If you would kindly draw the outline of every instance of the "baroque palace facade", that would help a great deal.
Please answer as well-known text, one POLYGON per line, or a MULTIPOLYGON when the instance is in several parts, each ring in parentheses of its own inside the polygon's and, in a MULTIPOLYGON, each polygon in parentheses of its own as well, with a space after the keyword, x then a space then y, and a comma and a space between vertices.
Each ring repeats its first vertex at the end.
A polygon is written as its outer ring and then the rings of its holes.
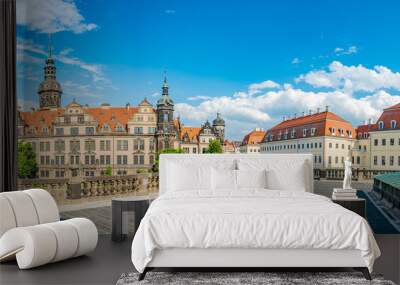
POLYGON ((383 110, 383 112, 376 123, 369 123, 365 125, 361 125, 355 128, 347 121, 327 109, 322 112, 318 111, 313 114, 310 110, 309 114, 284 120, 267 131, 264 138, 260 144, 260 153, 311 153, 314 157, 314 166, 318 169, 342 169, 345 161, 348 156, 353 164, 353 168, 361 170, 386 171, 400 171, 400 103, 383 110))
POLYGON ((154 164, 157 152, 168 148, 182 148, 185 152, 196 153, 204 153, 210 140, 219 140, 224 143, 225 123, 219 113, 212 126, 208 121, 200 128, 188 127, 183 126, 178 118, 174 118, 174 103, 169 94, 169 88, 165 77, 161 96, 155 109, 145 97, 137 106, 113 107, 106 103, 98 107, 83 106, 74 100, 65 107, 61 107, 62 87, 56 79, 56 69, 54 60, 49 52, 44 69, 44 80, 40 83, 38 91, 40 109, 24 112, 19 112, 18 123, 18 135, 20 140, 30 143, 36 155, 39 178, 67 178, 104 175, 111 166, 112 175, 127 175, 134 174, 143 169, 151 169, 154 164))

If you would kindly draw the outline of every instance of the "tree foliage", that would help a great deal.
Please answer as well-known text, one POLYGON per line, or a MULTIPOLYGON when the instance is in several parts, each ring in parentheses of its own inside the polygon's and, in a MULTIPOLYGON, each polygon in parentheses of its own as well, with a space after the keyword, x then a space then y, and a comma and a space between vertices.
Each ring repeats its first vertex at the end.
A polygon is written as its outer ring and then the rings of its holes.
POLYGON ((112 176, 112 167, 111 166, 107 166, 106 170, 104 171, 104 175, 107 176, 112 176))
POLYGON ((209 143, 208 150, 207 148, 207 153, 221 153, 223 152, 221 144, 219 140, 217 139, 215 140, 211 140, 209 143))
POLYGON ((31 144, 26 142, 21 141, 19 142, 18 143, 18 176, 21 178, 35 178, 38 170, 36 159, 36 155, 33 149, 31 144))

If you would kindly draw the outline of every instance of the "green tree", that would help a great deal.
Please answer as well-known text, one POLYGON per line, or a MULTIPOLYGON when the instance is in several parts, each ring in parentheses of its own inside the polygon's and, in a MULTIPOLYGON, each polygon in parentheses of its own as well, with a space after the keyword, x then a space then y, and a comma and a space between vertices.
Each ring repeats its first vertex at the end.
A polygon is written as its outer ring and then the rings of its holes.
POLYGON ((33 149, 31 144, 21 141, 19 142, 18 143, 18 176, 21 178, 35 178, 37 173, 38 169, 36 161, 36 155, 33 149))
POLYGON ((207 153, 222 153, 222 147, 220 142, 217 138, 216 140, 211 140, 209 143, 208 150, 207 148, 207 153))
POLYGON ((111 166, 107 166, 106 170, 104 171, 104 175, 107 176, 112 176, 112 167, 111 166))
POLYGON ((155 162, 152 168, 153 172, 158 172, 159 168, 159 162, 160 154, 176 154, 183 153, 183 150, 180 148, 176 149, 166 149, 162 150, 156 154, 155 162))

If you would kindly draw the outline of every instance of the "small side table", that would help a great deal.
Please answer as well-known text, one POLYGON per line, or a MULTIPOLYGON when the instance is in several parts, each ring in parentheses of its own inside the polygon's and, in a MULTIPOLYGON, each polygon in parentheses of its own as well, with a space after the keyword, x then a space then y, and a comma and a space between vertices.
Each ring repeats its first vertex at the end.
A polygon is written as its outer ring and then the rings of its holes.
POLYGON ((333 202, 338 204, 345 208, 354 212, 366 219, 367 218, 366 205, 366 200, 362 198, 359 198, 355 199, 347 199, 349 200, 341 199, 332 199, 333 202))
POLYGON ((136 197, 120 198, 112 198, 112 241, 121 241, 125 240, 128 234, 128 213, 134 213, 134 220, 135 226, 134 233, 136 232, 139 226, 141 221, 145 214, 150 204, 156 197, 146 196, 134 196, 136 197))

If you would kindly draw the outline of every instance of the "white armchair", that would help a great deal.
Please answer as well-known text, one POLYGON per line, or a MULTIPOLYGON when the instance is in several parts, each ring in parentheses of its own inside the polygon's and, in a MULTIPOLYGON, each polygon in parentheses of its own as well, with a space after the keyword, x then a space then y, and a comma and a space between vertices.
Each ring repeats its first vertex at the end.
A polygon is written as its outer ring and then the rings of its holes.
POLYGON ((0 262, 16 258, 18 265, 20 269, 26 269, 83 255, 95 249, 98 239, 98 234, 97 229, 93 222, 85 218, 76 218, 60 221, 58 208, 52 196, 46 191, 42 189, 31 189, 29 190, 0 193, 0 262))

